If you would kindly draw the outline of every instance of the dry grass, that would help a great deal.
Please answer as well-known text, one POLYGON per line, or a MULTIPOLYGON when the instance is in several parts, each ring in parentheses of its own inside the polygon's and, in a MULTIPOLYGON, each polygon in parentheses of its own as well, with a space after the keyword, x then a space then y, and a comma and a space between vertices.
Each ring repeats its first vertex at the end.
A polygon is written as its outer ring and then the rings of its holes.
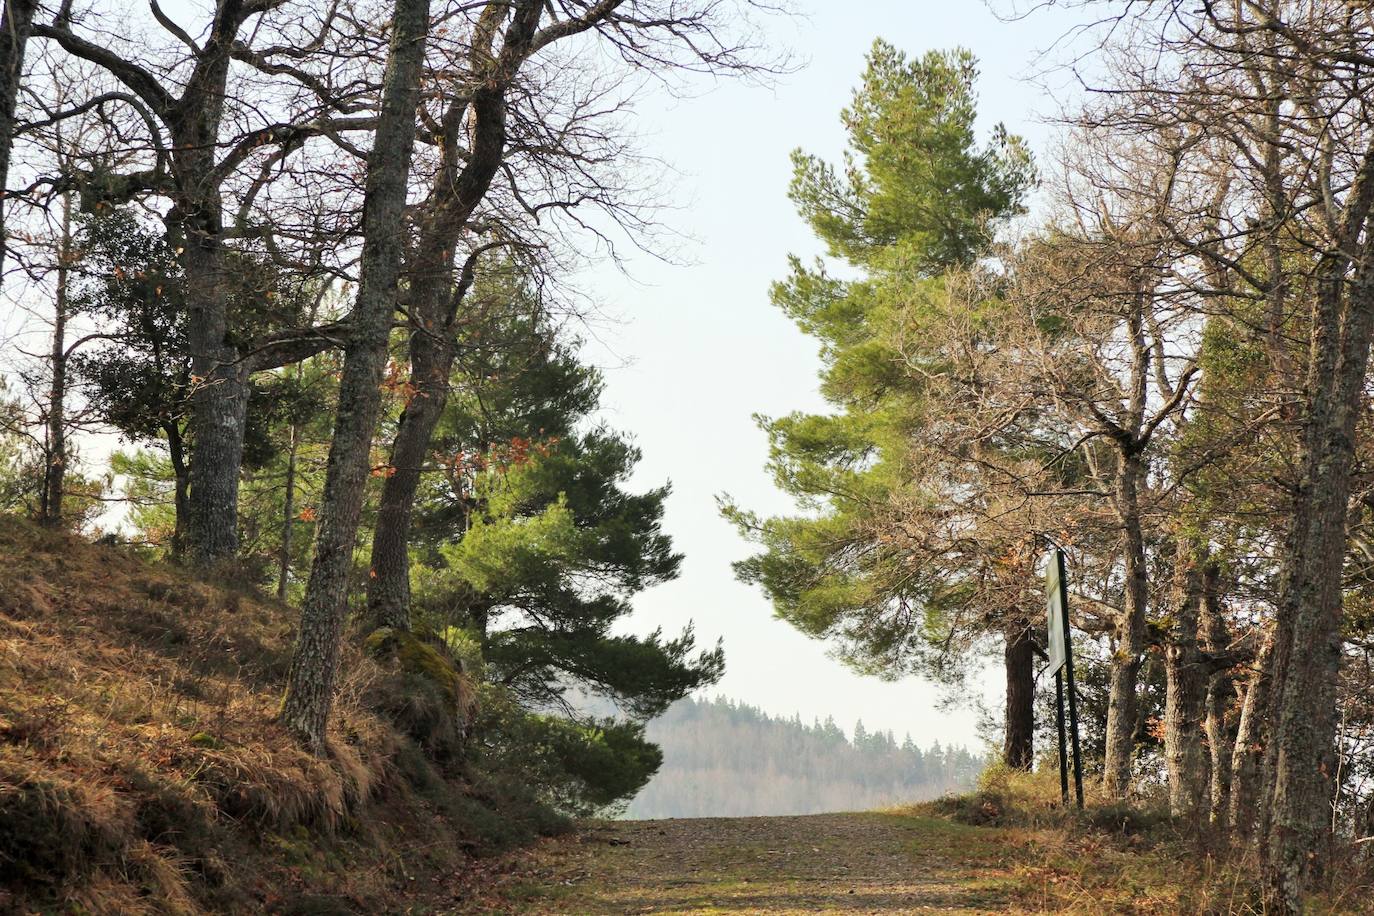
MULTIPOLYGON (((327 760, 301 752, 274 720, 290 649, 295 612, 252 593, 192 581, 174 568, 150 564, 131 554, 0 516, 0 824, 0 911, 27 906, 99 913, 257 911, 305 891, 335 900, 334 912, 365 911, 398 879, 396 862, 408 844, 423 844, 435 867, 457 868, 463 826, 446 823, 411 787, 416 769, 428 766, 411 754, 404 779, 396 761, 411 742, 370 707, 369 699, 387 675, 377 663, 351 648, 327 760)), ((434 772, 422 774, 428 783, 445 781, 434 772)))
MULTIPOLYGON (((289 658, 295 611, 249 592, 206 584, 128 553, 0 517, 0 912, 159 913, 239 912, 324 913, 427 912, 478 903, 475 889, 494 883, 473 874, 468 853, 501 849, 551 827, 511 816, 512 802, 478 774, 461 774, 448 748, 423 747, 414 732, 432 729, 440 705, 462 705, 466 681, 438 678, 438 693, 416 694, 415 674, 437 663, 428 649, 396 668, 405 651, 369 655, 350 647, 327 760, 298 750, 273 720, 289 658)), ((942 869, 940 882, 888 888, 876 869, 870 910, 932 895, 966 905, 1026 912, 1258 913, 1247 867, 1173 824, 1156 809, 1112 806, 1093 798, 1086 816, 1060 808, 1056 778, 991 771, 976 794, 856 822, 866 842, 838 849, 856 870, 873 859, 942 869)), ((576 855, 577 889, 569 891, 560 866, 505 902, 556 911, 636 889, 619 881, 671 878, 663 863, 689 861, 678 854, 643 866, 661 871, 646 877, 622 846, 572 846, 597 851, 591 866, 576 855)), ((785 907, 791 895, 820 893, 789 877, 804 855, 762 889, 747 872, 710 905, 717 911, 785 907)), ((1367 913, 1374 898, 1368 869, 1350 864, 1312 908, 1313 913, 1367 913)), ((744 861, 731 854, 698 864, 703 875, 744 861)), ((658 827, 629 850, 659 852, 658 827)), ((708 835, 692 842, 702 855, 729 837, 708 835)), ((827 905, 859 903, 846 884, 827 905)), ((523 871, 508 860, 480 865, 487 871, 523 871)), ((834 824, 817 823, 817 851, 834 824)), ((783 841, 767 837, 759 863, 783 841)))
MULTIPOLYGON (((1032 912, 1190 914, 1263 914, 1255 866, 1248 854, 1237 852, 1207 828, 1170 819, 1164 799, 1143 799, 1130 806, 1100 798, 1094 785, 1086 786, 1085 811, 1062 807, 1057 773, 1050 770, 1029 774, 994 766, 982 776, 976 792, 916 806, 911 811, 939 816, 966 824, 1012 830, 1019 845, 1015 874, 1018 901, 1032 912)), ((1337 871, 1308 905, 1312 914, 1374 913, 1374 876, 1367 861, 1353 855, 1337 856, 1337 871)))

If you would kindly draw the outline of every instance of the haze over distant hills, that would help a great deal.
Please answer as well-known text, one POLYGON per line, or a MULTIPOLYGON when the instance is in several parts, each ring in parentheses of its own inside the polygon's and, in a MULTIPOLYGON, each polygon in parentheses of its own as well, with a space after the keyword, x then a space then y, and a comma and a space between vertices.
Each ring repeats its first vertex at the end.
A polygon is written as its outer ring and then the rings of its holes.
POLYGON ((723 698, 705 702, 687 698, 648 725, 648 737, 662 747, 665 761, 659 772, 631 803, 623 816, 636 819, 679 817, 776 815, 860 810, 924 800, 969 788, 985 761, 962 747, 941 747, 938 741, 922 749, 908 735, 899 743, 891 732, 867 732, 859 721, 851 741, 833 719, 805 725, 799 717, 773 717, 754 707, 723 698))

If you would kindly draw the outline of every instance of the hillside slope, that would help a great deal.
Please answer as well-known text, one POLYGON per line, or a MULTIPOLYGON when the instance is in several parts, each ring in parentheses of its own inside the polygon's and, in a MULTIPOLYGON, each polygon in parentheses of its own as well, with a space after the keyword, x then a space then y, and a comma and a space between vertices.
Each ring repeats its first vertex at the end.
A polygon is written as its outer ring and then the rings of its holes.
POLYGON ((175 569, 143 561, 127 549, 97 545, 0 517, 0 855, 0 911, 393 913, 427 875, 456 873, 472 854, 558 826, 505 816, 452 766, 440 767, 377 711, 397 687, 395 672, 350 648, 328 760, 299 751, 273 720, 289 660, 294 612, 288 607, 239 590, 197 582, 175 569))

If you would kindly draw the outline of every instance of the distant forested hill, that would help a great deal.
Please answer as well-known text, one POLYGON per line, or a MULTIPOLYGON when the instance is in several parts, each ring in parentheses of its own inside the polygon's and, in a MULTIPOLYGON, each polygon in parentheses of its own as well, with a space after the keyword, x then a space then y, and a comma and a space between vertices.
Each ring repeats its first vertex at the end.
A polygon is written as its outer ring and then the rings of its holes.
POLYGON ((899 743, 890 732, 869 732, 857 723, 852 743, 832 719, 807 725, 798 718, 775 718, 751 706, 721 698, 708 702, 686 699, 674 704, 666 714, 648 725, 648 737, 663 748, 664 764, 658 773, 633 801, 624 816, 634 818, 799 814, 853 810, 923 800, 969 787, 984 761, 961 747, 942 748, 937 741, 924 750, 908 737, 899 743))

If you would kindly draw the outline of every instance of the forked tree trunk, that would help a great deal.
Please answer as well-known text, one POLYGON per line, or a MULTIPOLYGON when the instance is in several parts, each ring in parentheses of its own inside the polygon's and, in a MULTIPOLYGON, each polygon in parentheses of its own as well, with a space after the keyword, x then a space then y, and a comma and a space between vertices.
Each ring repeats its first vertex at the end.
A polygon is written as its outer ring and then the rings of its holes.
POLYGON ((1228 825, 1233 840, 1240 846, 1247 845, 1253 837, 1257 824, 1259 807, 1264 794, 1261 780, 1266 732, 1264 717, 1269 705, 1273 641, 1272 634, 1268 634, 1258 652, 1247 680, 1232 754, 1231 771, 1231 793, 1228 808, 1228 825))
POLYGON ((66 444, 66 408, 67 368, 66 326, 68 319, 68 283, 72 253, 71 246, 70 197, 64 194, 62 202, 61 235, 57 257, 54 321, 50 352, 51 372, 47 421, 46 464, 40 506, 40 518, 45 525, 60 526, 63 522, 63 507, 68 459, 66 444))
POLYGON ((1145 645, 1147 589, 1144 542, 1141 526, 1138 489, 1143 478, 1143 467, 1138 453, 1128 450, 1121 458, 1122 466, 1117 476, 1115 491, 1116 509, 1122 525, 1125 573, 1124 604, 1115 632, 1115 645, 1110 664, 1109 690, 1103 789, 1109 798, 1124 799, 1130 791, 1131 768, 1138 711, 1137 689, 1145 645))
POLYGON ((168 132, 171 188, 158 181, 146 187, 147 176, 124 175, 115 196, 130 199, 145 189, 165 193, 174 201, 165 221, 170 235, 177 237, 185 288, 187 345, 192 369, 188 438, 193 451, 189 469, 185 542, 191 560, 208 564, 236 554, 238 489, 248 397, 248 369, 228 337, 229 275, 226 262, 221 185, 227 174, 217 168, 216 154, 223 139, 220 130, 226 104, 230 63, 242 24, 269 7, 240 0, 218 0, 209 31, 192 51, 193 66, 173 78, 145 68, 133 60, 112 55, 106 47, 73 34, 66 14, 53 23, 34 26, 36 33, 57 42, 68 52, 105 68, 142 102, 168 132))
POLYGON ((375 625, 405 629, 409 627, 410 599, 408 543, 413 506, 432 435, 445 408, 455 353, 454 326, 456 315, 473 281, 476 252, 459 272, 454 270, 455 251, 470 216, 484 198, 504 158, 507 133, 506 91, 533 46, 543 6, 536 2, 514 3, 498 56, 493 50, 498 15, 505 15, 499 5, 488 5, 478 30, 485 43, 474 45, 470 55, 475 67, 471 102, 452 101, 443 118, 444 142, 434 185, 424 208, 411 267, 411 384, 415 390, 397 432, 390 461, 392 474, 384 484, 371 557, 368 596, 369 615, 375 625), (467 135, 461 129, 464 114, 470 116, 467 135), (467 150, 459 142, 461 137, 471 135, 467 150))
POLYGON ((1171 814, 1177 817, 1196 817, 1201 813, 1208 780, 1208 758, 1204 752, 1202 734, 1208 674, 1199 646, 1199 606, 1201 601, 1202 577, 1194 557, 1185 547, 1181 547, 1175 574, 1172 616, 1165 647, 1166 697, 1164 744, 1171 814))
POLYGON ((1215 563, 1208 563, 1203 572, 1202 634, 1203 650, 1213 661, 1212 674, 1208 679, 1204 728, 1210 757, 1209 820, 1217 826, 1225 826, 1231 788, 1231 769, 1235 730, 1227 715, 1235 696, 1234 680, 1230 671, 1234 662, 1223 660, 1230 650, 1230 639, 1222 605, 1220 571, 1215 563))
POLYGON ((429 0, 396 0, 392 22, 392 37, 382 89, 380 113, 365 184, 364 217, 365 231, 353 325, 345 352, 334 434, 330 449, 313 562, 281 714, 283 725, 314 754, 324 752, 328 720, 334 696, 346 602, 347 584, 370 465, 370 446, 380 408, 390 326, 403 252, 403 217, 416 128, 416 110, 429 22, 429 0))
POLYGON ((442 341, 431 339, 422 331, 413 331, 411 376, 415 391, 407 405, 397 429, 390 458, 391 475, 384 482, 372 546, 368 594, 368 613, 374 626, 410 630, 409 543, 412 510, 432 436, 445 407, 448 395, 448 379, 454 357, 453 348, 442 341))
POLYGON ((1034 731, 1034 643, 1031 629, 1019 620, 1008 626, 1005 641, 1006 704, 1003 761, 1008 767, 1028 771, 1032 768, 1034 755, 1033 741, 1034 731))
POLYGON ((237 501, 247 404, 247 373, 228 337, 228 278, 220 184, 225 178, 217 169, 216 152, 220 145, 230 60, 241 25, 264 8, 239 0, 223 0, 215 4, 215 16, 208 33, 194 52, 194 66, 175 80, 161 77, 133 61, 112 56, 105 47, 74 35, 65 20, 35 27, 37 33, 60 44, 68 52, 103 67, 141 99, 168 131, 172 188, 145 188, 139 179, 119 183, 125 200, 146 189, 166 191, 174 203, 166 219, 169 234, 177 237, 185 288, 187 345, 192 369, 188 439, 194 451, 189 469, 185 539, 189 555, 195 562, 208 563, 233 555, 237 549, 237 501))

